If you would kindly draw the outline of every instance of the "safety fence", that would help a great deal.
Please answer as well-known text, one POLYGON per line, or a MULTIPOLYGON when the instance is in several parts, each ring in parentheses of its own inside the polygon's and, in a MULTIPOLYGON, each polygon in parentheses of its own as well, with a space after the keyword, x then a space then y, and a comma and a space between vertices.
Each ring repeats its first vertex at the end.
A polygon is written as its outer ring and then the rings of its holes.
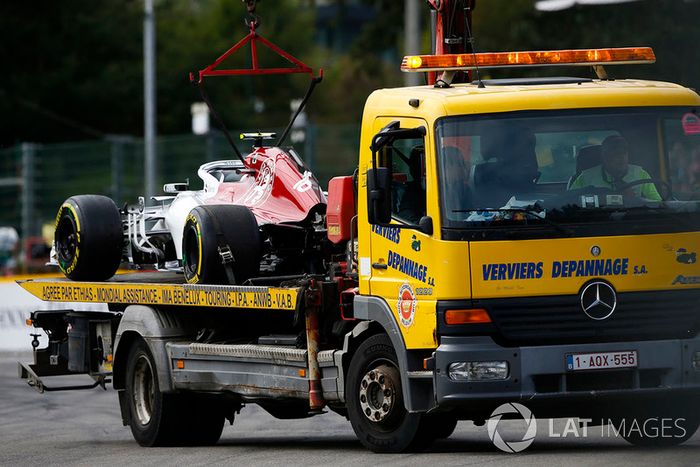
MULTIPOLYGON (((0 151, 0 226, 13 226, 23 238, 41 235, 43 226, 53 221, 60 203, 71 195, 91 193, 109 195, 119 205, 136 202, 138 197, 144 195, 144 147, 142 139, 116 135, 96 141, 40 145, 25 143, 0 151)), ((196 174, 198 166, 207 161, 236 158, 223 135, 216 131, 203 136, 189 135, 164 136, 157 139, 156 186, 171 182, 190 180, 192 189, 201 189, 201 184, 196 174)), ((294 147, 306 161, 324 188, 333 176, 351 174, 356 166, 359 142, 359 125, 308 125, 302 142, 297 141, 294 147)), ((244 152, 250 149, 242 141, 239 147, 244 152)))

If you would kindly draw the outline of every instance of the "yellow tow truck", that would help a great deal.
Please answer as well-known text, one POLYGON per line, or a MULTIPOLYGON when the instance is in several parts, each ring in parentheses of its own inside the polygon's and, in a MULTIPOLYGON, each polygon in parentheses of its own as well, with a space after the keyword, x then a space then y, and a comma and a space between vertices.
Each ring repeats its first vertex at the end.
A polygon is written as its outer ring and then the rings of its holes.
POLYGON ((683 419, 664 437, 635 432, 623 435, 637 445, 673 445, 695 434, 700 418, 696 409, 700 392, 700 265, 694 260, 700 245, 700 192, 697 155, 700 151, 700 96, 692 90, 671 83, 611 78, 604 67, 620 64, 650 64, 656 60, 650 48, 494 53, 471 53, 467 40, 447 46, 442 39, 466 34, 464 29, 449 30, 445 21, 457 3, 430 2, 436 13, 438 45, 433 55, 405 57, 402 71, 429 73, 431 85, 374 91, 368 98, 363 115, 358 170, 355 177, 337 177, 330 182, 325 220, 327 241, 335 247, 324 261, 326 271, 284 277, 260 275, 240 284, 188 284, 180 273, 121 274, 107 281, 33 280, 19 284, 42 300, 109 303, 111 312, 37 311, 31 324, 49 330, 49 347, 35 351, 35 364, 20 364, 21 375, 37 388, 49 390, 45 376, 88 372, 102 387, 109 377, 118 393, 124 421, 141 445, 216 443, 225 419, 231 421, 245 403, 257 403, 278 418, 304 418, 322 413, 324 406, 348 417, 361 443, 375 452, 399 452, 423 447, 452 433, 459 419, 483 423, 499 405, 518 401, 539 417, 584 417, 596 420, 683 419), (598 79, 571 77, 479 79, 479 72, 488 68, 563 65, 594 67, 598 79))

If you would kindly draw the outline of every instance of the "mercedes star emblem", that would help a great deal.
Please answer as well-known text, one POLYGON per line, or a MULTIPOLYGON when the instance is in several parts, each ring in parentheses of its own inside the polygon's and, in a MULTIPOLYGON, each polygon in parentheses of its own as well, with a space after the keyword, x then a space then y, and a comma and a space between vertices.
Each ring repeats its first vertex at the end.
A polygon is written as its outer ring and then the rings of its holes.
POLYGON ((596 281, 589 284, 581 291, 581 306, 585 314, 592 319, 597 320, 603 320, 611 316, 615 309, 617 304, 617 300, 616 293, 612 286, 605 282, 596 281))

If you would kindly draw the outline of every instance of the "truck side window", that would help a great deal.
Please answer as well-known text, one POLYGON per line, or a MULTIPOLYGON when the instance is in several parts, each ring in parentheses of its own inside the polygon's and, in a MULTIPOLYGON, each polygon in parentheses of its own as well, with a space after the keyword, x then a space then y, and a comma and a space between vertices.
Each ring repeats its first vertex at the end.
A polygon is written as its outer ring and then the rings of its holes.
POLYGON ((394 145, 393 170, 394 175, 393 186, 393 196, 392 215, 403 221, 413 224, 417 224, 421 218, 426 215, 425 168, 425 150, 422 140, 411 139, 395 141, 394 145))
POLYGON ((468 183, 467 174, 469 174, 470 170, 461 149, 454 146, 441 147, 442 161, 444 165, 445 181, 441 195, 443 199, 448 213, 458 212, 466 207, 471 207, 473 203, 471 190, 468 183))

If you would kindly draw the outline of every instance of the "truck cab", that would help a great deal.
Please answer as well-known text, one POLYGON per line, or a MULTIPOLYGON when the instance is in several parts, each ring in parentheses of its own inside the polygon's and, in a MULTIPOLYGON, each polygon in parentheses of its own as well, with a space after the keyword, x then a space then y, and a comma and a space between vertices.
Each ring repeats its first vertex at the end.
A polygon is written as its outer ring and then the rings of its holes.
POLYGON ((484 419, 502 402, 523 401, 537 417, 588 416, 610 419, 632 413, 675 413, 700 396, 700 307, 700 266, 692 259, 700 246, 700 131, 697 92, 674 84, 630 79, 564 78, 478 80, 470 83, 377 90, 369 97, 364 111, 360 153, 358 217, 360 294, 355 315, 391 323, 393 346, 406 349, 407 410, 452 410, 463 418, 484 419), (419 212, 407 215, 403 206, 407 198, 419 212), (672 408, 659 403, 671 397, 679 403, 672 408))

